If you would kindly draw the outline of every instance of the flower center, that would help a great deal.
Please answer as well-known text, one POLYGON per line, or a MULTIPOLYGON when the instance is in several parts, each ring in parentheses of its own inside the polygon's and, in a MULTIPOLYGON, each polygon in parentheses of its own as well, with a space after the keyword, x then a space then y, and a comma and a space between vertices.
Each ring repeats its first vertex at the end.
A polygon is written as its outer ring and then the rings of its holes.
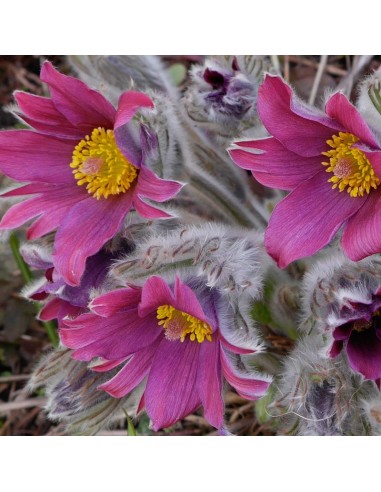
POLYGON ((327 144, 331 147, 331 150, 321 153, 325 156, 329 157, 329 162, 323 162, 322 164, 327 167, 326 172, 332 172, 333 176, 327 181, 333 183, 332 189, 338 188, 340 192, 347 190, 351 197, 364 196, 365 193, 370 193, 371 188, 377 189, 380 182, 374 171, 372 166, 365 154, 359 149, 353 146, 359 139, 354 134, 339 132, 339 135, 333 135, 331 140, 327 140, 327 144))
POLYGON ((99 127, 94 129, 90 138, 88 135, 78 143, 73 152, 72 161, 69 167, 73 168, 73 173, 78 185, 86 185, 87 192, 99 200, 102 197, 107 198, 111 195, 115 195, 126 192, 137 178, 138 170, 123 155, 117 146, 113 131, 99 127))
POLYGON ((197 340, 200 344, 206 339, 212 342, 212 329, 207 323, 182 311, 176 309, 170 305, 162 305, 157 308, 157 319, 161 321, 157 323, 164 328, 166 338, 171 341, 179 340, 183 342, 188 334, 191 341, 197 340))

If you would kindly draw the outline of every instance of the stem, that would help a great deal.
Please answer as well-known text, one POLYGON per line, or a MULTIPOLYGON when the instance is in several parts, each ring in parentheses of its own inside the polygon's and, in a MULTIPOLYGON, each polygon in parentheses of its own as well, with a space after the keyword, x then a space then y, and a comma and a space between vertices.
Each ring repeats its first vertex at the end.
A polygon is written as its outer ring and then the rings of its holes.
MULTIPOLYGON (((9 241, 10 247, 18 267, 26 284, 29 283, 33 280, 32 274, 28 266, 25 262, 20 253, 20 243, 18 237, 13 233, 11 233, 9 241)), ((53 346, 57 347, 59 341, 56 329, 55 321, 49 320, 51 321, 41 321, 53 346)), ((33 301, 37 313, 41 310, 42 306, 39 302, 33 301)))

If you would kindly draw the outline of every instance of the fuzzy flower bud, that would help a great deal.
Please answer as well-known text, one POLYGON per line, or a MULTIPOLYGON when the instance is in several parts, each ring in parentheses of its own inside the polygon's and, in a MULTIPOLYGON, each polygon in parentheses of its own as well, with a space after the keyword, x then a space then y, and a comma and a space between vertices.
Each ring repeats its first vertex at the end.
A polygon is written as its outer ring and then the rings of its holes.
POLYGON ((304 290, 306 292, 305 301, 306 322, 303 327, 310 327, 311 323, 322 333, 327 336, 330 345, 328 353, 329 357, 336 357, 343 351, 346 355, 351 368, 368 379, 378 381, 381 377, 381 259, 378 255, 363 260, 357 263, 352 262, 339 255, 316 264, 313 270, 306 276, 304 290))
POLYGON ((243 70, 242 63, 234 56, 230 61, 230 65, 221 63, 221 60, 207 60, 203 66, 198 65, 194 66, 191 72, 192 81, 187 91, 184 103, 188 113, 191 118, 205 128, 213 130, 221 137, 231 137, 255 123, 257 115, 256 110, 256 104, 259 81, 258 76, 243 70))
POLYGON ((381 69, 378 69, 363 81, 361 85, 357 102, 357 106, 364 117, 378 136, 381 137, 381 69))

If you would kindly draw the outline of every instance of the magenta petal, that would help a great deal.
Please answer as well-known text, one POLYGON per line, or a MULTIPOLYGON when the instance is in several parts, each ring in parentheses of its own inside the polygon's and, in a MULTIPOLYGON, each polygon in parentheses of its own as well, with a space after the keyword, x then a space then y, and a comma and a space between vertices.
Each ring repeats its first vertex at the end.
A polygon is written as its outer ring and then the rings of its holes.
POLYGON ((163 338, 156 352, 148 378, 145 394, 145 404, 147 413, 151 420, 155 431, 172 425, 179 420, 196 410, 202 404, 196 389, 197 383, 198 361, 200 344, 186 340, 182 343, 170 341, 163 338))
POLYGON ((328 115, 336 120, 344 127, 346 131, 351 133, 370 146, 378 148, 379 146, 373 134, 364 119, 357 110, 342 93, 335 93, 328 101, 326 105, 326 111, 328 115))
POLYGON ((381 152, 379 151, 370 152, 362 150, 370 162, 378 178, 381 180, 381 152))
POLYGON ((51 96, 55 106, 72 124, 81 126, 82 130, 86 130, 90 132, 97 127, 103 127, 108 129, 112 129, 116 113, 115 109, 109 101, 99 92, 91 89, 81 81, 73 77, 62 74, 56 70, 50 62, 46 61, 43 65, 41 71, 41 80, 49 85, 51 96))
POLYGON ((59 112, 51 99, 22 92, 16 91, 14 96, 22 113, 20 116, 25 122, 40 132, 59 137, 74 139, 78 141, 85 137, 84 132, 74 126, 66 119, 64 115, 59 112))
POLYGON ((80 360, 90 360, 96 357, 101 357, 108 360, 113 360, 123 358, 150 345, 160 336, 162 336, 162 328, 158 326, 156 316, 148 316, 143 320, 138 317, 137 310, 132 310, 127 313, 122 312, 106 318, 87 313, 73 320, 65 320, 65 326, 61 327, 60 334, 63 344, 72 349, 76 349, 73 357, 80 360))
POLYGON ((174 305, 174 297, 172 291, 163 279, 158 276, 151 276, 145 283, 142 289, 141 296, 141 301, 138 308, 139 316, 144 317, 153 312, 156 312, 157 308, 162 305, 174 305))
POLYGON ((284 146, 302 156, 317 156, 327 149, 326 141, 332 137, 337 132, 335 123, 330 121, 324 114, 320 115, 316 114, 312 115, 311 110, 292 100, 292 90, 278 77, 267 75, 263 84, 259 89, 258 96, 258 112, 264 125, 271 135, 278 139, 284 146))
POLYGON ((174 293, 175 291, 175 302, 174 306, 175 308, 191 315, 210 324, 210 321, 205 314, 200 304, 200 303, 192 289, 185 284, 178 276, 176 276, 174 293))
POLYGON ((152 219, 160 219, 173 218, 170 214, 149 204, 142 200, 140 196, 135 194, 133 202, 135 209, 139 214, 141 216, 145 218, 152 219))
POLYGON ((36 192, 39 188, 44 191, 41 195, 19 203, 10 208, 4 216, 0 224, 0 228, 5 229, 12 229, 18 227, 34 217, 42 214, 42 217, 31 226, 28 231, 28 239, 35 239, 57 228, 70 208, 76 204, 84 198, 77 188, 73 186, 57 187, 50 186, 49 191, 39 185, 31 184, 14 191, 18 191, 21 195, 26 192, 36 192))
POLYGON ((144 166, 142 166, 139 173, 136 189, 136 194, 158 202, 163 202, 175 196, 181 189, 184 185, 176 181, 162 179, 155 175, 154 173, 144 166))
POLYGON ((60 139, 50 136, 38 134, 30 130, 10 130, 0 132, 0 171, 13 179, 23 182, 31 181, 56 184, 66 184, 70 183, 74 185, 75 181, 70 166, 72 155, 74 148, 73 142, 66 139, 60 139))
POLYGON ((351 324, 352 323, 346 323, 346 324, 336 327, 333 332, 333 336, 334 340, 339 341, 348 339, 350 335, 353 328, 351 324))
POLYGON ((381 377, 381 340, 377 337, 374 329, 368 329, 360 332, 353 330, 347 343, 347 353, 349 363, 353 370, 362 374, 367 379, 374 380, 381 377))
MULTIPOLYGON (((321 168, 322 156, 310 157, 302 157, 288 150, 278 141, 274 137, 257 141, 252 141, 253 144, 257 143, 257 149, 264 152, 256 153, 248 152, 242 149, 234 149, 228 150, 233 161, 239 166, 245 169, 251 170, 254 176, 258 181, 266 186, 283 189, 292 189, 302 182, 316 174, 321 168)), ((238 144, 244 146, 245 142, 239 142, 238 144)))
POLYGON ((332 189, 331 184, 327 182, 327 173, 323 170, 311 178, 302 183, 276 206, 270 219, 268 228, 265 235, 265 244, 268 252, 277 262, 282 269, 294 260, 312 255, 329 243, 344 221, 353 215, 364 204, 366 197, 351 198, 348 193, 332 189))
POLYGON ((197 389, 201 399, 202 405, 204 409, 204 416, 209 423, 218 429, 223 426, 224 405, 222 397, 222 377, 220 357, 220 345, 218 340, 212 342, 206 341, 202 343, 200 348, 199 363, 197 379, 197 389))
POLYGON ((81 277, 85 269, 86 259, 99 251, 103 245, 119 231, 121 225, 131 206, 131 196, 128 192, 123 195, 115 196, 100 200, 90 197, 72 207, 64 219, 56 235, 53 262, 58 272, 69 285, 79 285, 81 277))
POLYGON ((376 190, 371 190, 366 201, 357 213, 350 218, 345 226, 341 243, 345 253, 351 260, 358 261, 366 257, 381 252, 381 187, 376 190))
POLYGON ((62 303, 67 304, 66 301, 62 301, 61 299, 57 298, 53 298, 45 304, 45 305, 40 312, 38 316, 39 319, 45 321, 54 319, 58 318, 58 314, 61 308, 62 303))
POLYGON ((121 398, 129 393, 140 384, 140 383, 147 375, 151 366, 154 355, 158 345, 158 341, 133 355, 120 371, 110 380, 98 387, 116 398, 121 398))
POLYGON ((139 304, 141 296, 141 289, 137 288, 121 288, 102 295, 92 300, 89 307, 93 312, 103 317, 108 317, 117 312, 130 310, 133 306, 135 308, 139 304))
POLYGON ((264 395, 270 384, 270 382, 263 380, 255 379, 255 376, 247 372, 243 372, 234 361, 239 360, 235 357, 227 355, 225 351, 221 349, 221 358, 223 374, 224 376, 231 386, 233 386, 239 395, 246 399, 255 400, 264 395))
POLYGON ((151 108, 155 107, 153 101, 144 93, 133 91, 126 91, 120 96, 115 121, 114 130, 129 122, 131 119, 141 107, 151 108))
POLYGON ((125 362, 130 359, 128 358, 120 358, 122 359, 118 359, 111 361, 106 361, 96 365, 91 366, 92 371, 97 372, 107 372, 115 368, 124 362, 125 362))
POLYGON ((336 339, 333 343, 329 352, 329 356, 333 358, 337 357, 341 352, 342 351, 344 342, 342 340, 336 341, 336 339))

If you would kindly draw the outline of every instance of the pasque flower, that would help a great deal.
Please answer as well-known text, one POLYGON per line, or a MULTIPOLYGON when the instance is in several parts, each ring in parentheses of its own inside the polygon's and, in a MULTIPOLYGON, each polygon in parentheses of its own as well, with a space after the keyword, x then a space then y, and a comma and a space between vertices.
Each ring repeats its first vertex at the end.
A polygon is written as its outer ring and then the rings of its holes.
POLYGON ((230 154, 235 163, 245 169, 249 169, 259 182, 267 186, 292 191, 274 209, 265 236, 265 243, 268 252, 278 263, 281 268, 293 261, 313 254, 329 243, 343 225, 341 244, 347 256, 356 261, 381 250, 381 151, 379 143, 361 115, 342 93, 333 94, 326 104, 325 113, 304 105, 294 97, 290 88, 278 77, 268 75, 259 90, 258 103, 258 112, 264 125, 272 136, 265 139, 235 142, 240 148, 230 149, 230 154))
POLYGON ((51 99, 20 92, 15 93, 15 97, 21 112, 20 117, 35 130, 13 130, 0 132, 0 171, 15 180, 29 183, 3 196, 37 195, 14 206, 5 215, 0 225, 2 229, 15 228, 31 219, 38 217, 28 230, 28 239, 38 238, 57 228, 53 258, 55 268, 69 285, 78 285, 85 268, 86 258, 98 252, 104 244, 118 232, 127 213, 133 206, 142 217, 153 218, 169 217, 167 213, 147 203, 145 199, 163 202, 177 194, 182 185, 178 182, 160 179, 144 163, 157 142, 155 137, 145 125, 136 123, 132 118, 140 108, 153 108, 153 102, 146 94, 132 91, 124 92, 120 97, 117 110, 97 91, 91 89, 80 80, 58 73, 49 62, 44 62, 41 72, 41 80, 49 85, 51 99))
POLYGON ((90 306, 92 313, 83 314, 73 320, 65 319, 60 331, 61 340, 64 345, 75 350, 72 355, 76 359, 86 361, 101 357, 105 362, 95 368, 101 371, 107 371, 121 365, 120 372, 99 387, 117 399, 123 397, 132 391, 146 378, 146 384, 140 407, 145 408, 155 430, 170 426, 202 405, 205 417, 215 428, 223 429, 223 413, 222 386, 224 377, 244 398, 254 400, 263 395, 269 386, 268 379, 245 371, 241 354, 253 353, 253 349, 243 346, 234 345, 226 327, 228 303, 223 301, 219 293, 196 284, 191 287, 177 276, 174 285, 168 285, 160 276, 151 276, 142 287, 123 288, 106 293, 92 300, 90 306))

